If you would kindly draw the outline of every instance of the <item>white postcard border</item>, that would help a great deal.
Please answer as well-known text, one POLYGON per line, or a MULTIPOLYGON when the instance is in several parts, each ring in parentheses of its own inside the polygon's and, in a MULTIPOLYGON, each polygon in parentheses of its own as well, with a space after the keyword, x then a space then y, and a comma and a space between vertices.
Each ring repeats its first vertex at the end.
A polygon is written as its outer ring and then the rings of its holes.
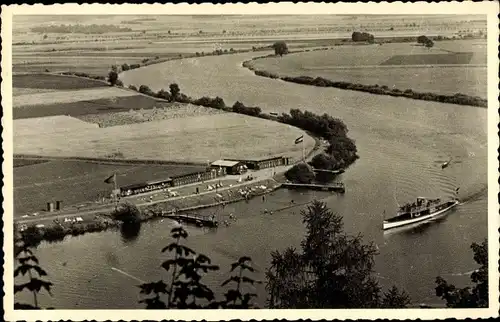
POLYGON ((424 2, 410 3, 338 3, 334 4, 314 3, 225 4, 221 5, 206 4, 139 4, 105 5, 100 4, 28 5, 2 6, 2 96, 3 116, 2 120, 4 160, 2 167, 4 178, 3 194, 4 226, 4 291, 6 295, 4 299, 5 320, 121 320, 162 320, 220 320, 239 319, 243 320, 258 319, 330 319, 410 319, 483 318, 499 316, 499 283, 498 272, 499 238, 499 207, 497 199, 499 192, 498 152, 499 142, 497 127, 499 123, 498 108, 498 2, 463 2, 431 3, 424 2), (37 14, 44 15, 65 14, 92 15, 109 13, 115 15, 182 14, 387 14, 486 14, 488 18, 488 194, 488 227, 490 308, 484 309, 414 309, 368 310, 364 309, 332 310, 217 310, 188 311, 178 310, 161 311, 139 310, 57 310, 25 311, 13 310, 13 235, 13 202, 12 189, 13 185, 12 108, 12 14, 37 14))

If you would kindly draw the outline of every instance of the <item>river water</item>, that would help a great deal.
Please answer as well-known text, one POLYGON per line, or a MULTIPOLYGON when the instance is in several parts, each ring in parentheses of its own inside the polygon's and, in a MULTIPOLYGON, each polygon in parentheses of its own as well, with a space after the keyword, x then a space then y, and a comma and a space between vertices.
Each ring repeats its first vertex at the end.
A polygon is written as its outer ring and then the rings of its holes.
MULTIPOLYGON (((346 194, 342 196, 321 192, 276 191, 264 201, 259 199, 227 206, 216 211, 220 214, 234 213, 238 219, 231 225, 214 231, 190 228, 188 244, 199 252, 209 255, 221 268, 220 274, 207 277, 207 281, 222 295, 220 284, 228 275, 229 264, 243 255, 251 256, 257 269, 256 277, 263 280, 271 251, 299 245, 304 233, 299 207, 267 215, 262 210, 284 207, 293 199, 296 204, 320 198, 334 211, 343 216, 346 232, 353 234, 362 233, 366 242, 375 242, 380 253, 376 258, 376 274, 384 289, 393 284, 408 291, 414 303, 440 304, 440 300, 434 295, 435 277, 439 275, 460 286, 469 282, 468 272, 476 268, 470 248, 471 242, 481 242, 487 235, 487 109, 404 99, 335 89, 305 86, 259 77, 241 67, 241 62, 255 54, 243 54, 174 61, 130 71, 120 76, 125 84, 148 84, 154 91, 176 81, 183 92, 193 97, 206 95, 223 97, 228 105, 238 100, 269 112, 287 111, 291 108, 299 108, 332 115, 343 119, 358 147, 360 159, 341 176, 347 187, 346 194), (413 200, 418 196, 452 198, 456 187, 460 187, 460 197, 467 202, 437 221, 417 227, 384 234, 381 229, 383 214, 392 215, 400 203, 413 200), (454 162, 446 169, 441 169, 440 164, 451 158, 454 162)), ((60 308, 140 308, 138 283, 167 277, 159 266, 166 256, 159 251, 170 242, 169 235, 172 223, 167 221, 144 224, 137 239, 126 239, 118 232, 107 232, 66 239, 63 243, 41 245, 36 253, 54 285, 54 296, 42 298, 42 304, 60 308)), ((257 289, 259 306, 265 306, 265 287, 261 284, 257 289)))

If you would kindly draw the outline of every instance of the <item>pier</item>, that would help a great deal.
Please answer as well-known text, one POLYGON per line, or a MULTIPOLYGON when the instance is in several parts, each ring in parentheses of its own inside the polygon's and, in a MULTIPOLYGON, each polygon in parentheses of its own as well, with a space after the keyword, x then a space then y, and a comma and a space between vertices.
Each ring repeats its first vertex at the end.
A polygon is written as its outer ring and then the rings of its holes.
POLYGON ((345 171, 344 169, 334 170, 329 170, 319 169, 313 168, 313 171, 317 173, 326 173, 334 175, 338 175, 344 173, 345 171))
POLYGON ((282 187, 292 189, 308 189, 315 190, 328 191, 332 191, 341 193, 345 193, 345 185, 342 183, 337 183, 325 185, 319 184, 310 184, 288 183, 284 183, 283 182, 282 187))
POLYGON ((193 215, 185 214, 178 214, 171 213, 167 214, 163 214, 163 216, 172 219, 176 220, 180 222, 184 222, 188 223, 195 224, 198 226, 211 227, 217 227, 218 225, 218 221, 217 221, 214 216, 213 219, 208 216, 193 215))

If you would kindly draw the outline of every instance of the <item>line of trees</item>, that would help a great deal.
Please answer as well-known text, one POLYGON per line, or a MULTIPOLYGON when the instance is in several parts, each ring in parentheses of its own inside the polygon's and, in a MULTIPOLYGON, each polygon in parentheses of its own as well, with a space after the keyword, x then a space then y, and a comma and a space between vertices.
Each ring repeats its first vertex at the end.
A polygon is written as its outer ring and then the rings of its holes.
MULTIPOLYGON (((255 75, 275 79, 280 79, 284 81, 305 85, 324 87, 330 87, 358 91, 380 95, 387 95, 395 97, 403 97, 407 98, 453 104, 483 107, 487 107, 488 105, 487 99, 476 96, 472 96, 460 93, 446 95, 429 92, 418 92, 411 89, 402 90, 395 88, 390 88, 385 85, 381 86, 377 84, 373 85, 366 85, 341 81, 334 81, 326 79, 322 77, 298 76, 294 77, 288 76, 279 76, 265 71, 249 69, 253 70, 255 75)), ((248 67, 249 65, 246 61, 243 66, 248 67)))
MULTIPOLYGON (((342 216, 331 212, 323 202, 313 201, 307 208, 301 212, 306 229, 306 233, 299 249, 290 247, 282 251, 273 251, 271 265, 266 271, 267 306, 271 308, 292 309, 359 308, 406 308, 411 302, 409 295, 395 286, 384 292, 374 276, 374 261, 377 251, 373 243, 364 243, 361 235, 353 236, 344 233, 342 216)), ((167 273, 168 279, 144 283, 138 286, 142 297, 139 302, 144 304, 147 309, 201 309, 206 308, 241 309, 256 308, 254 301, 257 295, 245 291, 248 287, 262 282, 255 279, 252 275, 254 271, 249 257, 244 256, 230 266, 231 275, 221 285, 225 290, 222 298, 217 299, 217 295, 204 281, 207 275, 220 270, 207 255, 201 254, 181 243, 188 238, 188 233, 181 226, 172 229, 171 234, 173 241, 162 249, 162 253, 172 254, 160 265, 167 273)), ((487 239, 480 244, 472 244, 474 259, 481 267, 471 275, 472 287, 458 288, 448 283, 439 276, 436 280, 436 295, 446 301, 448 307, 470 308, 488 306, 488 270, 487 239)), ((17 264, 14 273, 17 283, 14 287, 14 293, 29 292, 33 294, 33 303, 23 303, 15 302, 15 309, 40 309, 38 298, 40 292, 45 290, 50 294, 53 284, 46 279, 47 273, 40 265, 29 244, 22 235, 15 234, 14 252, 17 264), (19 282, 24 277, 25 282, 19 282)))

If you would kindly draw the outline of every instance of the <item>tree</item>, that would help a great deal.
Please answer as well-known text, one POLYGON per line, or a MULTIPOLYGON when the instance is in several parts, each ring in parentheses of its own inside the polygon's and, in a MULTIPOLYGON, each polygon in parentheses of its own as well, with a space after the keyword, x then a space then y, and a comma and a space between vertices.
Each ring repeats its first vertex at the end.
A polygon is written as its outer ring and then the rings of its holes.
POLYGON ((136 205, 129 203, 121 203, 111 214, 112 218, 116 220, 122 221, 123 223, 132 224, 139 223, 141 220, 141 213, 139 209, 138 209, 136 205))
POLYGON ((426 46, 424 47, 431 48, 434 46, 434 42, 433 41, 429 39, 424 45, 426 46))
POLYGON ((285 173, 285 177, 289 180, 295 183, 310 183, 314 180, 315 176, 314 172, 312 169, 308 164, 304 163, 300 163, 296 165, 295 165, 285 173))
POLYGON ((488 307, 488 253, 487 240, 485 239, 481 244, 473 243, 471 247, 474 254, 474 260, 481 266, 471 274, 471 280, 475 285, 471 287, 457 288, 453 285, 449 283, 441 277, 436 277, 436 296, 440 297, 445 300, 448 307, 457 308, 481 308, 488 307))
POLYGON ((146 95, 153 96, 154 93, 153 92, 147 85, 141 85, 139 88, 139 92, 144 94, 146 95))
POLYGON ((118 80, 118 74, 117 72, 112 70, 108 74, 108 81, 112 87, 113 86, 116 85, 116 84, 118 80))
POLYGON ((274 49, 275 53, 275 55, 280 55, 280 57, 286 54, 288 54, 289 51, 288 50, 287 44, 283 41, 278 41, 273 44, 272 47, 274 49))
POLYGON ((324 153, 320 153, 313 157, 310 163, 314 168, 318 169, 333 170, 335 169, 337 164, 337 160, 333 157, 324 153))
POLYGON ((317 309, 332 308, 364 308, 391 307, 406 307, 409 303, 408 295, 394 287, 387 294, 381 294, 381 289, 373 275, 374 256, 377 252, 373 244, 362 244, 362 236, 349 236, 344 233, 342 217, 331 212, 323 202, 314 201, 307 209, 301 212, 306 228, 306 235, 301 244, 301 251, 290 247, 283 252, 276 251, 272 253, 271 267, 266 271, 267 287, 269 294, 269 308, 289 308, 300 309, 313 308, 317 309))
POLYGON ((175 101, 177 100, 175 99, 179 96, 180 92, 180 88, 178 84, 176 83, 172 83, 174 84, 170 84, 169 89, 170 87, 170 92, 172 100, 175 101))
POLYGON ((164 99, 168 101, 172 100, 171 99, 171 96, 169 92, 164 90, 165 89, 162 89, 158 92, 157 92, 156 96, 159 98, 164 99))
POLYGON ((422 44, 424 44, 430 40, 427 36, 423 35, 422 35, 418 37, 417 38, 417 43, 422 44))
POLYGON ((16 294, 23 291, 28 291, 32 293, 33 297, 33 304, 29 304, 16 302, 14 304, 14 309, 21 310, 36 309, 40 309, 38 301, 38 295, 44 288, 51 296, 51 288, 53 284, 51 282, 41 279, 48 274, 39 265, 38 258, 35 256, 30 248, 30 244, 18 233, 16 228, 14 246, 15 257, 18 264, 14 272, 14 278, 28 275, 29 281, 22 284, 14 284, 14 293, 16 294))
POLYGON ((364 32, 358 32, 356 31, 352 33, 352 41, 357 42, 366 42, 373 43, 375 38, 374 39, 374 35, 364 32))

